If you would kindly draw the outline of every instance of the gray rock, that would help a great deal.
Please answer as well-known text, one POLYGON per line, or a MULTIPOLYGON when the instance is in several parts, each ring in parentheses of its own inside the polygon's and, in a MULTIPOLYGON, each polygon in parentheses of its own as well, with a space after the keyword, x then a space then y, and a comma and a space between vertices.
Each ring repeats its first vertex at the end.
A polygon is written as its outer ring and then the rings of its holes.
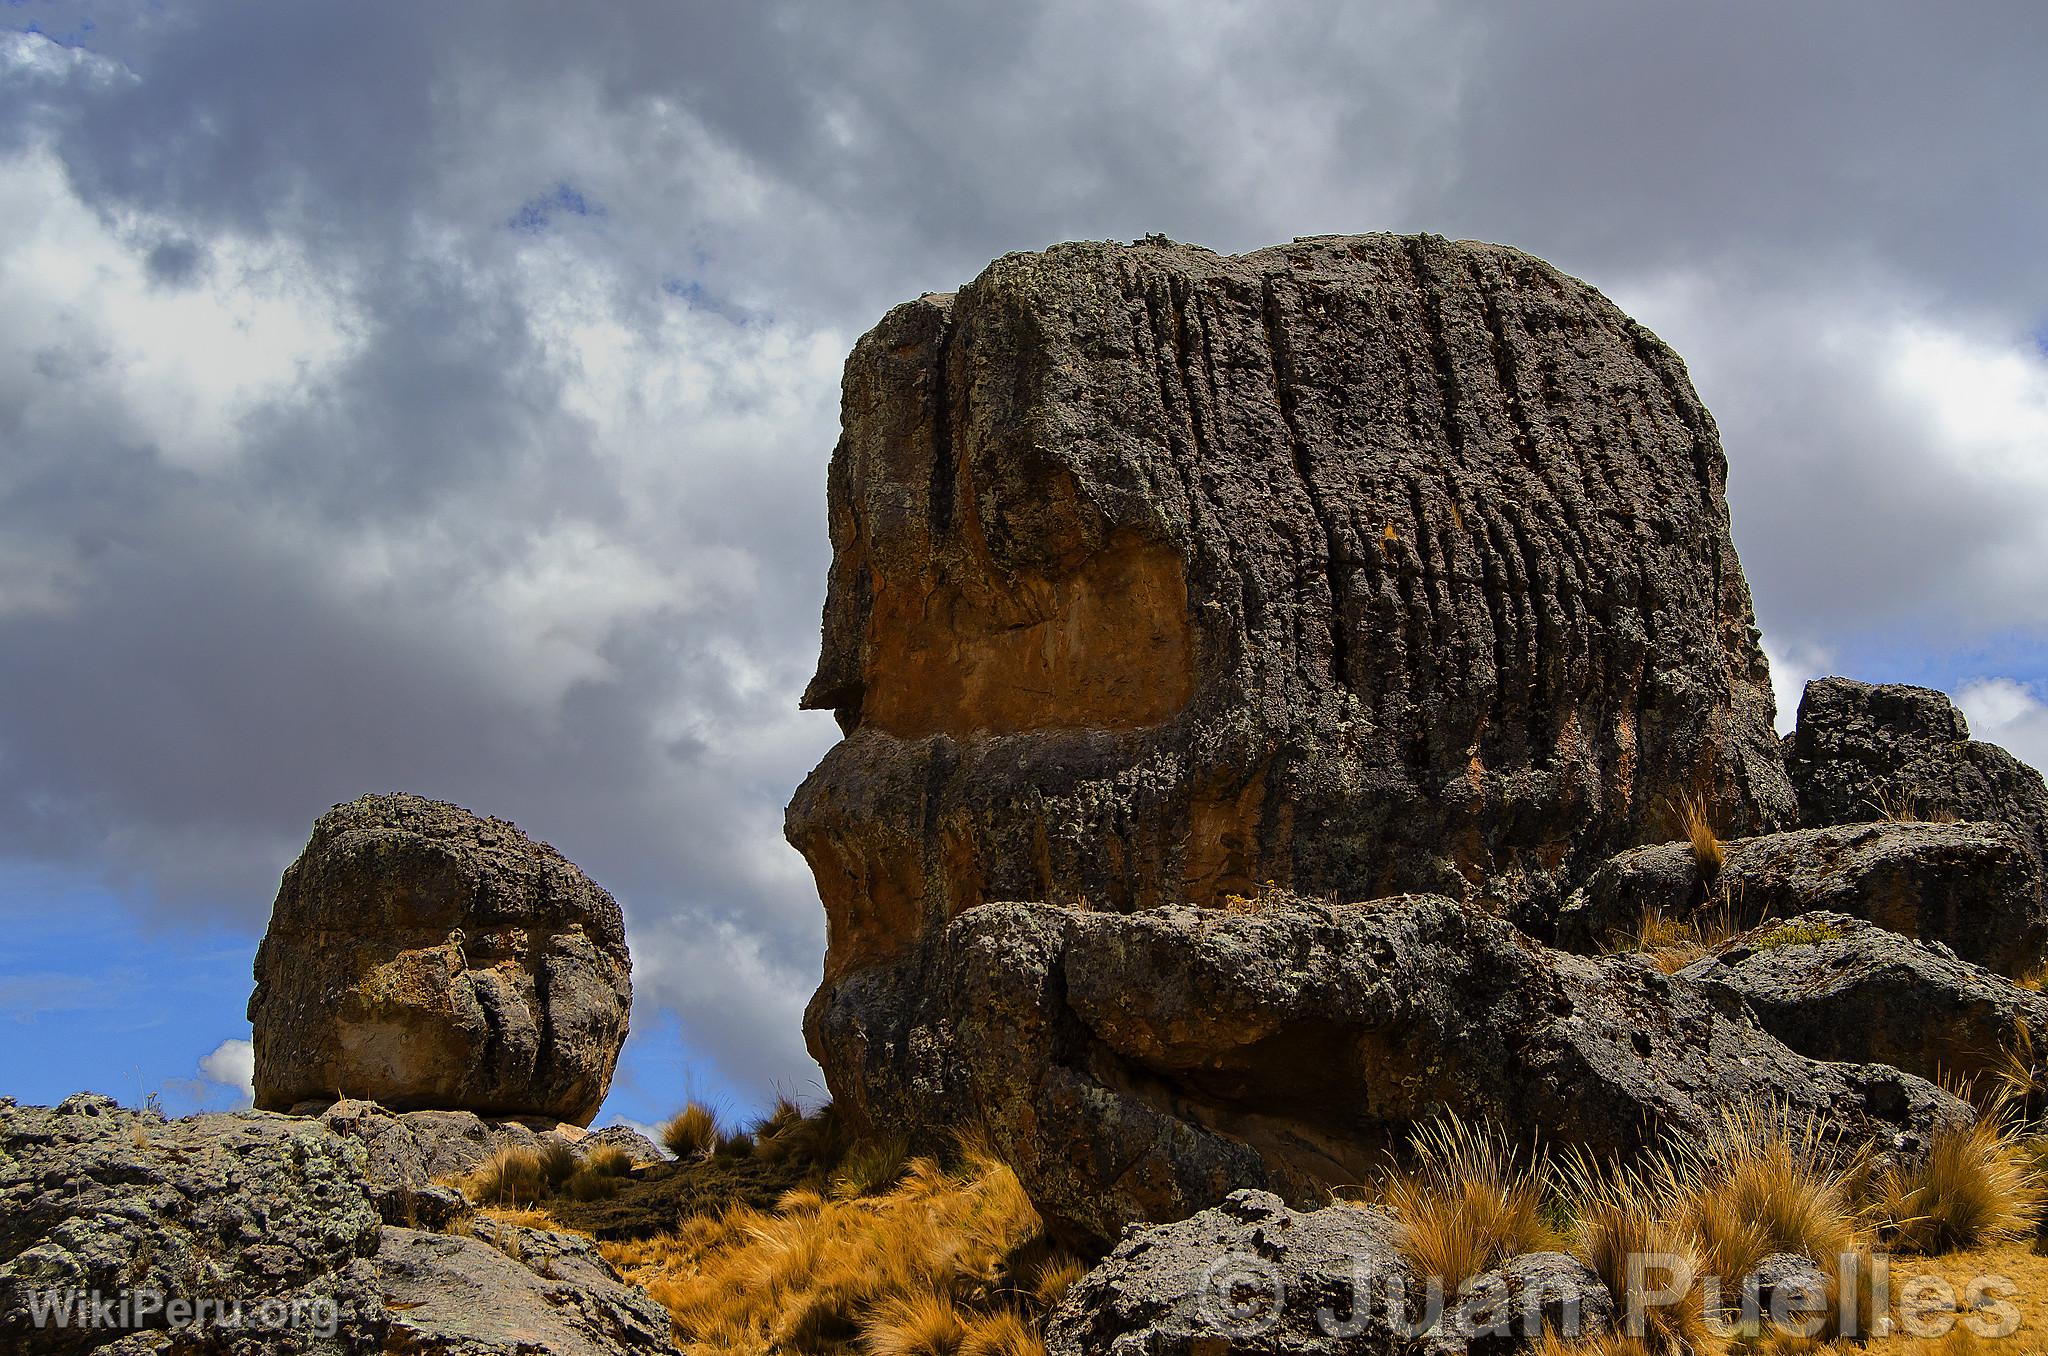
POLYGON ((1412 896, 1339 907, 1275 893, 1254 912, 1166 908, 1122 916, 1027 904, 990 904, 967 912, 914 959, 825 988, 808 1014, 826 1066, 851 1072, 861 1114, 938 1146, 971 1120, 986 1131, 1056 1230, 1108 1240, 1128 1222, 1180 1219, 1246 1186, 1274 1189, 1291 1200, 1319 1199, 1329 1185, 1361 1181, 1416 1122, 1445 1110, 1604 1153, 1633 1152, 1670 1133, 1706 1134, 1730 1105, 1770 1097, 1911 1152, 1935 1123, 1967 1119, 1967 1108, 1926 1081, 1880 1065, 1825 1064, 1798 1054, 1756 1025, 1739 1003, 1631 957, 1594 960, 1540 947, 1498 918, 1440 897, 1412 896))
POLYGON ((1683 977, 1744 1002, 1767 1030, 1798 1052, 1823 1060, 1882 1063, 1928 1078, 1982 1075, 2024 1027, 2033 1041, 2048 1047, 2048 999, 1981 967, 1963 961, 1944 945, 1918 943, 1848 915, 1816 913, 1760 927, 1727 943, 1681 972, 1683 977))
POLYGON ((376 1258, 379 1280, 391 1307, 391 1340, 396 1349, 428 1356, 633 1356, 676 1352, 669 1315, 644 1293, 624 1285, 587 1239, 478 1219, 476 1236, 462 1237, 386 1228, 376 1258))
POLYGON ((1397 1226, 1386 1214, 1340 1204, 1313 1211, 1294 1211, 1268 1192, 1238 1191, 1216 1206, 1181 1222, 1129 1232, 1100 1265, 1074 1285, 1047 1320, 1045 1338, 1049 1356, 1202 1356, 1215 1352, 1312 1354, 1401 1349, 1426 1320, 1398 1242, 1397 1226))
MULTIPOLYGON (((1410 890, 1480 896, 1541 916, 1596 862, 1655 833, 1672 796, 1702 794, 1731 833, 1788 825, 1796 811, 1773 732, 1771 689, 1729 529, 1719 437, 1675 353, 1586 285, 1514 249, 1425 235, 1310 238, 1236 257, 1172 243, 1070 244, 1000 259, 959 292, 900 305, 858 343, 845 368, 842 432, 827 484, 834 550, 820 664, 804 705, 834 711, 846 733, 792 800, 786 828, 812 867, 830 919, 826 985, 904 958, 961 912, 988 900, 1086 901, 1115 911, 1252 894, 1264 880, 1356 900, 1410 890)), ((819 1040, 834 1097, 848 1101, 856 1071, 819 1040)))
POLYGON ((1524 1348, 1545 1331, 1567 1340, 1596 1338, 1614 1327, 1615 1299, 1597 1275, 1582 1262, 1564 1253, 1545 1251, 1520 1255, 1493 1272, 1472 1279, 1448 1299, 1443 1320, 1424 1338, 1423 1351, 1451 1356, 1485 1356, 1524 1348))
POLYGON ((619 909, 611 897, 555 851, 508 824, 413 795, 367 796, 323 815, 301 857, 286 871, 255 966, 257 985, 248 1010, 254 1028, 256 1104, 281 1111, 311 1101, 364 1097, 395 1109, 460 1109, 496 1116, 535 1114, 587 1125, 608 1089, 630 1012, 630 963, 619 909))
MULTIPOLYGON (((214 1306, 181 1337, 179 1350, 317 1356, 382 1352, 387 1322, 373 1265, 381 1224, 363 1183, 363 1151, 312 1124, 263 1115, 210 1116, 168 1122, 155 1113, 124 1110, 110 1099, 80 1093, 54 1108, 0 1107, 0 1264, 0 1349, 29 1354, 98 1348, 132 1330, 165 1329, 169 1313, 92 1328, 37 1326, 34 1308, 49 1296, 144 1294, 214 1306), (234 1326, 231 1305, 239 1305, 244 1326, 234 1326)), ((151 1351, 153 1339, 146 1331, 122 1350, 151 1351)))
POLYGON ((1764 1324, 1798 1328, 1828 1311, 1829 1274, 1813 1260, 1796 1253, 1776 1253, 1764 1258, 1742 1282, 1737 1293, 1722 1296, 1727 1312, 1752 1314, 1764 1324))
POLYGON ((636 1167, 667 1161, 672 1156, 643 1134, 624 1125, 611 1125, 591 1134, 578 1144, 584 1154, 597 1147, 615 1147, 625 1152, 630 1163, 636 1167))
POLYGON ((1674 919, 1731 913, 1744 923, 1820 910, 1859 916, 1904 936, 1946 944, 1966 959, 2014 975, 2038 965, 2048 942, 2048 915, 2039 870, 2015 828, 2001 823, 1880 822, 1811 829, 1724 842, 1724 864, 1711 881, 1704 879, 1687 843, 1668 843, 1630 850, 1605 862, 1559 914, 1556 941, 1575 950, 1599 950, 1652 910, 1674 919))
POLYGON ((553 1138, 576 1144, 570 1136, 517 1121, 484 1119, 471 1112, 420 1111, 399 1113, 366 1100, 346 1099, 321 1110, 317 1120, 333 1134, 362 1143, 366 1152, 366 1184, 386 1223, 415 1227, 441 1228, 465 1210, 461 1196, 438 1184, 471 1171, 503 1148, 538 1150, 553 1138))
POLYGON ((167 1121, 155 1112, 124 1110, 109 1099, 81 1094, 52 1109, 0 1103, 0 1308, 0 1350, 31 1356, 92 1350, 109 1356, 153 1352, 192 1356, 360 1356, 397 1351, 465 1356, 674 1356, 669 1317, 648 1296, 625 1285, 587 1239, 467 1215, 454 1193, 415 1181, 434 1156, 435 1133, 366 1103, 344 1103, 319 1120, 255 1112, 167 1121), (36 1324, 38 1308, 80 1293, 116 1302, 126 1293, 208 1305, 194 1321, 144 1308, 89 1327, 36 1324), (423 1223, 450 1222, 460 1236, 380 1223, 380 1203, 409 1202, 423 1223))
POLYGON ((2048 790, 2040 774, 1999 747, 1971 740, 1965 717, 1938 690, 1898 685, 1875 685, 1832 676, 1807 684, 1794 733, 1784 739, 1788 770, 1797 793, 1802 823, 1812 827, 1907 815, 2011 823, 2038 863, 2048 861, 2048 790))
POLYGON ((1212 1352, 1315 1354, 1369 1352, 1478 1356, 1521 1349, 1548 1327, 1562 1334, 1596 1336, 1612 1326, 1612 1298, 1593 1272, 1563 1253, 1531 1253, 1455 1288, 1416 1275, 1400 1251, 1400 1224, 1379 1209, 1342 1203, 1298 1211, 1268 1192, 1243 1190, 1182 1222, 1129 1230, 1102 1264, 1074 1285, 1047 1320, 1045 1336, 1049 1356, 1205 1356, 1212 1352))

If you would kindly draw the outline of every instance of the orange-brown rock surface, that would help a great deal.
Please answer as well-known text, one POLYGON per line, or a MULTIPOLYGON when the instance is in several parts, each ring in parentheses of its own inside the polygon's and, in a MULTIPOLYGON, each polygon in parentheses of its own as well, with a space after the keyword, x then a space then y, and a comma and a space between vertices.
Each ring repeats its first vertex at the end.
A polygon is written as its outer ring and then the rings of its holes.
POLYGON ((631 1003, 630 966, 621 913, 611 896, 548 845, 530 839, 512 824, 413 795, 377 795, 336 807, 318 821, 304 853, 286 870, 255 965, 257 983, 248 1008, 254 1036, 256 1106, 273 1110, 344 1097, 374 1100, 391 1109, 464 1110, 499 1116, 534 1115, 587 1125, 605 1097, 627 1029, 631 1003))
POLYGON ((1161 242, 1069 245, 1000 259, 961 291, 900 305, 858 343, 845 369, 842 438, 829 475, 833 562, 820 665, 805 704, 834 710, 846 732, 789 807, 789 835, 811 863, 831 921, 827 982, 899 955, 967 907, 998 898, 1073 901, 1115 910, 1220 899, 1267 881, 1355 898, 1427 889, 1541 915, 1591 863, 1662 833, 1673 797, 1699 795, 1732 833, 1778 826, 1793 815, 1747 588, 1730 540, 1718 435, 1673 352, 1589 287, 1516 250, 1436 237, 1315 238, 1236 257, 1161 242))

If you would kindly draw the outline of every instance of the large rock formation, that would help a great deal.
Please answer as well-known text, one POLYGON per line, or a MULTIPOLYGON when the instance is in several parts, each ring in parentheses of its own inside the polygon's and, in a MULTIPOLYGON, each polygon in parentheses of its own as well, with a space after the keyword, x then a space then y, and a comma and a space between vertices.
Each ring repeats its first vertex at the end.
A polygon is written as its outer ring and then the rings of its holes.
POLYGON ((1629 850, 1602 864, 1557 916, 1556 941, 1578 950, 1599 950, 1650 913, 1674 920, 1706 917, 1740 926, 1820 909, 1854 915, 1905 936, 1947 945, 1969 960, 2016 976, 2040 965, 2048 940, 2048 907, 2037 862, 2017 830, 2007 823, 1875 822, 1765 835, 1723 843, 1721 865, 1705 872, 1688 843, 1665 843, 1629 850))
POLYGON ((285 873, 258 956, 249 1014, 254 1027, 256 1103, 283 1111, 301 1103, 367 1097, 395 1109, 464 1109, 488 1115, 536 1115, 587 1125, 605 1096, 625 1036, 631 1003, 629 960, 620 910, 610 896, 548 845, 531 840, 511 824, 411 795, 382 795, 339 806, 318 820, 307 848, 285 873))
POLYGON ((390 1186, 417 1181, 431 1165, 465 1161, 477 1134, 459 1120, 411 1119, 353 1102, 319 1119, 253 1112, 165 1120, 158 1112, 123 1109, 106 1097, 80 1094, 53 1108, 20 1106, 0 1098, 0 1350, 27 1356, 94 1351, 212 1356, 531 1356, 677 1356, 668 1315, 647 1295, 625 1284, 587 1239, 474 1216, 462 1205, 462 1230, 447 1235, 394 1222, 390 1186))
POLYGON ((1030 904, 988 904, 960 916, 930 949, 828 986, 812 1010, 818 1049, 857 1112, 935 1143, 969 1118, 981 1125, 1055 1229, 1108 1241, 1130 1220, 1177 1220, 1243 1187, 1270 1188, 1293 1200, 1320 1199, 1328 1187, 1366 1180, 1414 1123, 1445 1108, 1502 1125, 1513 1136, 1627 1154, 1670 1134, 1707 1135, 1730 1107, 1771 1100, 1910 1153, 1934 1123, 1968 1118, 1964 1106, 1928 1082, 1880 1065, 1822 1063, 1797 1054, 1753 1023, 1740 1002, 1632 957, 1590 959, 1538 946, 1500 918, 1443 897, 1410 896, 1341 907, 1272 892, 1247 909, 1164 908, 1121 915, 1030 904))
POLYGON ((1978 1079, 1999 1065, 2005 1049, 2048 1047, 2048 998, 1962 959, 1940 943, 1924 945, 1845 914, 1815 913, 1759 927, 1722 945, 1681 972, 1683 977, 1744 1002, 1766 1029, 1800 1053, 1822 1060, 1883 1063, 1923 1077, 1978 1079))
POLYGON ((111 1099, 81 1094, 54 1108, 0 1106, 0 1350, 27 1353, 80 1351, 114 1340, 125 1330, 164 1330, 177 1316, 141 1305, 100 1324, 73 1301, 144 1295, 213 1303, 211 1315, 194 1315, 192 1350, 292 1353, 372 1353, 381 1351, 386 1324, 374 1263, 381 1223, 361 1180, 362 1151, 330 1136, 269 1117, 216 1117, 180 1122, 121 1109, 111 1099), (223 1305, 238 1301, 244 1313, 280 1315, 256 1331, 236 1334, 223 1305))
MULTIPOLYGON (((1675 353, 1587 286, 1516 250, 1437 237, 1317 237, 1232 258, 1172 243, 1074 244, 1000 259, 961 291, 900 305, 858 343, 845 368, 842 439, 829 473, 833 561, 821 662, 804 704, 834 710, 846 734, 793 799, 787 831, 812 865, 830 920, 827 988, 907 953, 984 899, 1082 900, 1109 910, 1215 900, 1267 880, 1355 899, 1409 890, 1485 896, 1538 915, 1592 862, 1656 836, 1675 796, 1703 797, 1726 832, 1766 830, 1793 817, 1748 590, 1729 537, 1720 442, 1675 353)), ((823 1054, 836 1094, 852 1072, 823 1054)))
POLYGON ((1045 1334, 1048 1356, 1206 1356, 1220 1352, 1290 1356, 1349 1356, 1360 1353, 1478 1356, 1526 1348, 1546 1331, 1565 1337, 1597 1338, 1613 1325, 1614 1299, 1590 1269, 1558 1253, 1529 1253, 1471 1281, 1462 1295, 1438 1287, 1434 1297, 1402 1256, 1399 1223, 1378 1209, 1337 1203, 1317 1210, 1292 1210, 1270 1193, 1246 1190, 1184 1221, 1127 1234, 1104 1262, 1070 1289, 1048 1320, 1045 1334))
POLYGON ((1829 826, 1878 819, 1941 819, 2000 822, 2012 825, 2040 869, 2048 861, 2048 789, 2039 773, 1997 746, 1971 740, 1965 716, 1940 691, 1903 685, 1874 685, 1831 676, 1806 685, 1795 730, 1783 744, 1804 825, 1829 826))

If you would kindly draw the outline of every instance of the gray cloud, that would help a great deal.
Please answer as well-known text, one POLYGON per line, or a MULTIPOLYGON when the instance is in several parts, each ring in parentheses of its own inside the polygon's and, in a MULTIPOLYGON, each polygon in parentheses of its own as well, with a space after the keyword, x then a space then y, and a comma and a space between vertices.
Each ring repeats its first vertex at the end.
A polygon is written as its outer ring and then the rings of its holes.
MULTIPOLYGON (((1522 244, 1608 289, 1686 351, 1730 445, 1738 533, 1776 652, 1814 657, 1882 631, 1946 645, 2042 625, 2048 372, 2028 337, 2048 315, 2048 269, 2032 246, 2047 191, 2032 172, 2048 111, 2037 85, 2048 29, 2033 7, 1551 5, 1521 8, 1238 3, 1002 6, 392 4, 310 9, 245 1, 101 14, 82 51, 18 36, 0 58, 0 202, 16 225, 0 262, 0 853, 106 872, 162 916, 261 919, 278 871, 321 808, 365 790, 402 786, 515 818, 590 868, 629 908, 647 1009, 668 1009, 737 1083, 809 1078, 794 1026, 823 942, 806 872, 779 840, 779 806, 834 733, 791 709, 813 654, 824 569, 823 466, 834 436, 837 358, 889 303, 958 284, 1000 251, 1158 230, 1232 250, 1322 230, 1431 229, 1522 244)), ((58 36, 80 34, 80 7, 35 3, 5 11, 58 36)))

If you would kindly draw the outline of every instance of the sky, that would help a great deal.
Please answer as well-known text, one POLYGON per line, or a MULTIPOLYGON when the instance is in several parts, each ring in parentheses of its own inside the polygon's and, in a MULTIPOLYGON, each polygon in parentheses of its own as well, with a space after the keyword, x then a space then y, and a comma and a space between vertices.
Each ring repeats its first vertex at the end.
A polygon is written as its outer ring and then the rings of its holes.
POLYGON ((1788 724, 1803 681, 1826 672, 1951 690, 1980 736, 2048 765, 2048 81, 2048 12, 2032 4, 1329 4, 1295 0, 1055 0, 1051 3, 238 3, 0 1, 0 936, 0 1092, 44 1102, 84 1086, 184 1111, 246 1097, 249 966, 281 873, 325 808, 368 791, 407 789, 508 818, 561 849, 622 901, 635 954, 635 1024, 604 1119, 655 1120, 694 1094, 742 1113, 780 1091, 819 1096, 799 1018, 820 971, 824 921, 806 868, 780 836, 781 808, 837 730, 794 704, 815 659, 826 564, 824 486, 845 351, 891 304, 963 283, 1003 252, 1158 233, 1233 253, 1311 233, 1418 229, 1521 246, 1599 287, 1681 351, 1726 443, 1734 523, 1788 724))

